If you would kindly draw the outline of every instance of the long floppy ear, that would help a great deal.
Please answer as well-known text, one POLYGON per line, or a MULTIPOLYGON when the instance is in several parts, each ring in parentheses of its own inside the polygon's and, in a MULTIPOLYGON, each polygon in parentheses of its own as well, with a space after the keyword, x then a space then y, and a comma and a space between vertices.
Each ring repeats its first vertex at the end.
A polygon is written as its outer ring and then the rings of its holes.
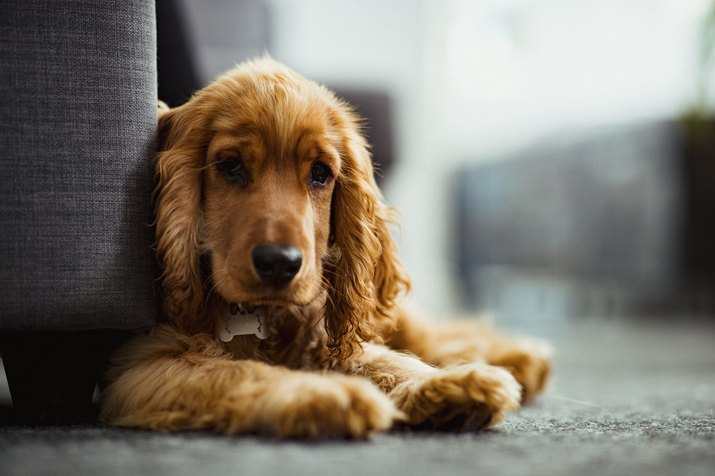
POLYGON ((201 215, 201 184, 203 160, 202 148, 204 143, 200 124, 188 114, 186 105, 169 110, 159 108, 158 151, 156 162, 157 187, 156 192, 156 221, 157 255, 163 268, 162 281, 164 317, 180 330, 191 333, 197 331, 200 320, 198 318, 202 311, 204 289, 200 268, 199 238, 201 215))
POLYGON ((376 328, 392 320, 396 301, 401 292, 409 290, 409 279, 396 253, 396 246, 387 225, 392 220, 391 211, 383 202, 381 194, 374 179, 370 154, 365 140, 360 133, 357 121, 351 113, 342 111, 342 125, 344 132, 341 170, 333 200, 333 215, 334 257, 331 268, 326 274, 330 283, 326 308, 326 325, 331 353, 337 356, 347 356, 354 351, 359 340, 368 340, 376 338, 376 328))

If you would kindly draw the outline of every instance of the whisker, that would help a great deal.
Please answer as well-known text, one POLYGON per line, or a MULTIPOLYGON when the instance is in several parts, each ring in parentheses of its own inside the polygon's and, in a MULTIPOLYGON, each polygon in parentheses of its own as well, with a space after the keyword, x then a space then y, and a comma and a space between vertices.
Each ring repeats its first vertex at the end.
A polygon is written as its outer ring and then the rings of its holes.
POLYGON ((318 325, 319 324, 324 321, 325 317, 325 314, 322 314, 321 316, 311 328, 311 331, 315 329, 318 325))
POLYGON ((215 273, 216 272, 212 271, 208 278, 213 284, 209 290, 207 291, 206 296, 204 302, 204 308, 208 307, 208 302, 211 296, 213 295, 217 288, 218 284, 218 280, 216 278, 215 273))

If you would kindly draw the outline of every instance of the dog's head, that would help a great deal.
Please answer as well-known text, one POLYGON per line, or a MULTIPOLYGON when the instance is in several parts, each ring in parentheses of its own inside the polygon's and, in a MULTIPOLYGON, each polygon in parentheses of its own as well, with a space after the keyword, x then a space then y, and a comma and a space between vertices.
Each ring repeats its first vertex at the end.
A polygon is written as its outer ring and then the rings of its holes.
POLYGON ((177 328, 189 333, 212 330, 216 319, 207 308, 211 298, 251 306, 305 306, 324 298, 325 325, 333 354, 349 353, 357 339, 372 339, 375 324, 389 317, 399 292, 409 286, 387 226, 390 214, 375 183, 367 145, 359 130, 359 121, 348 106, 326 89, 267 58, 238 65, 177 108, 160 112, 159 133, 157 216, 157 251, 163 268, 164 314, 177 328))

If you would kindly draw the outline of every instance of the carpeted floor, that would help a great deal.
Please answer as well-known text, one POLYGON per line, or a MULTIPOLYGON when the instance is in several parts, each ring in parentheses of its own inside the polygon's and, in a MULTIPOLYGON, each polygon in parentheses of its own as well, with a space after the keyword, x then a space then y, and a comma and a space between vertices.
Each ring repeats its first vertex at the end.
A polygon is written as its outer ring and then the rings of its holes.
POLYGON ((46 428, 0 426, 0 475, 79 474, 195 475, 228 474, 306 475, 379 474, 399 475, 522 474, 566 475, 612 474, 683 475, 715 475, 715 326, 701 322, 641 321, 629 324, 599 321, 573 325, 553 339, 558 350, 554 380, 547 394, 493 430, 476 434, 396 433, 374 436, 370 441, 278 442, 252 437, 226 437, 203 433, 161 434, 93 426, 46 428))

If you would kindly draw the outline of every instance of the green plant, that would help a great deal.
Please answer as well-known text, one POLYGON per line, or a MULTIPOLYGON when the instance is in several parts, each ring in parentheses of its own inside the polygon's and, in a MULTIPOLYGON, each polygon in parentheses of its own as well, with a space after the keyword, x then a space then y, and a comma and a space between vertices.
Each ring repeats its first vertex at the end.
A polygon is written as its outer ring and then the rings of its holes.
POLYGON ((696 76, 696 84, 695 99, 687 115, 691 119, 705 119, 708 115, 708 95, 710 87, 710 76, 715 60, 715 0, 713 0, 703 22, 700 34, 698 61, 696 76))

